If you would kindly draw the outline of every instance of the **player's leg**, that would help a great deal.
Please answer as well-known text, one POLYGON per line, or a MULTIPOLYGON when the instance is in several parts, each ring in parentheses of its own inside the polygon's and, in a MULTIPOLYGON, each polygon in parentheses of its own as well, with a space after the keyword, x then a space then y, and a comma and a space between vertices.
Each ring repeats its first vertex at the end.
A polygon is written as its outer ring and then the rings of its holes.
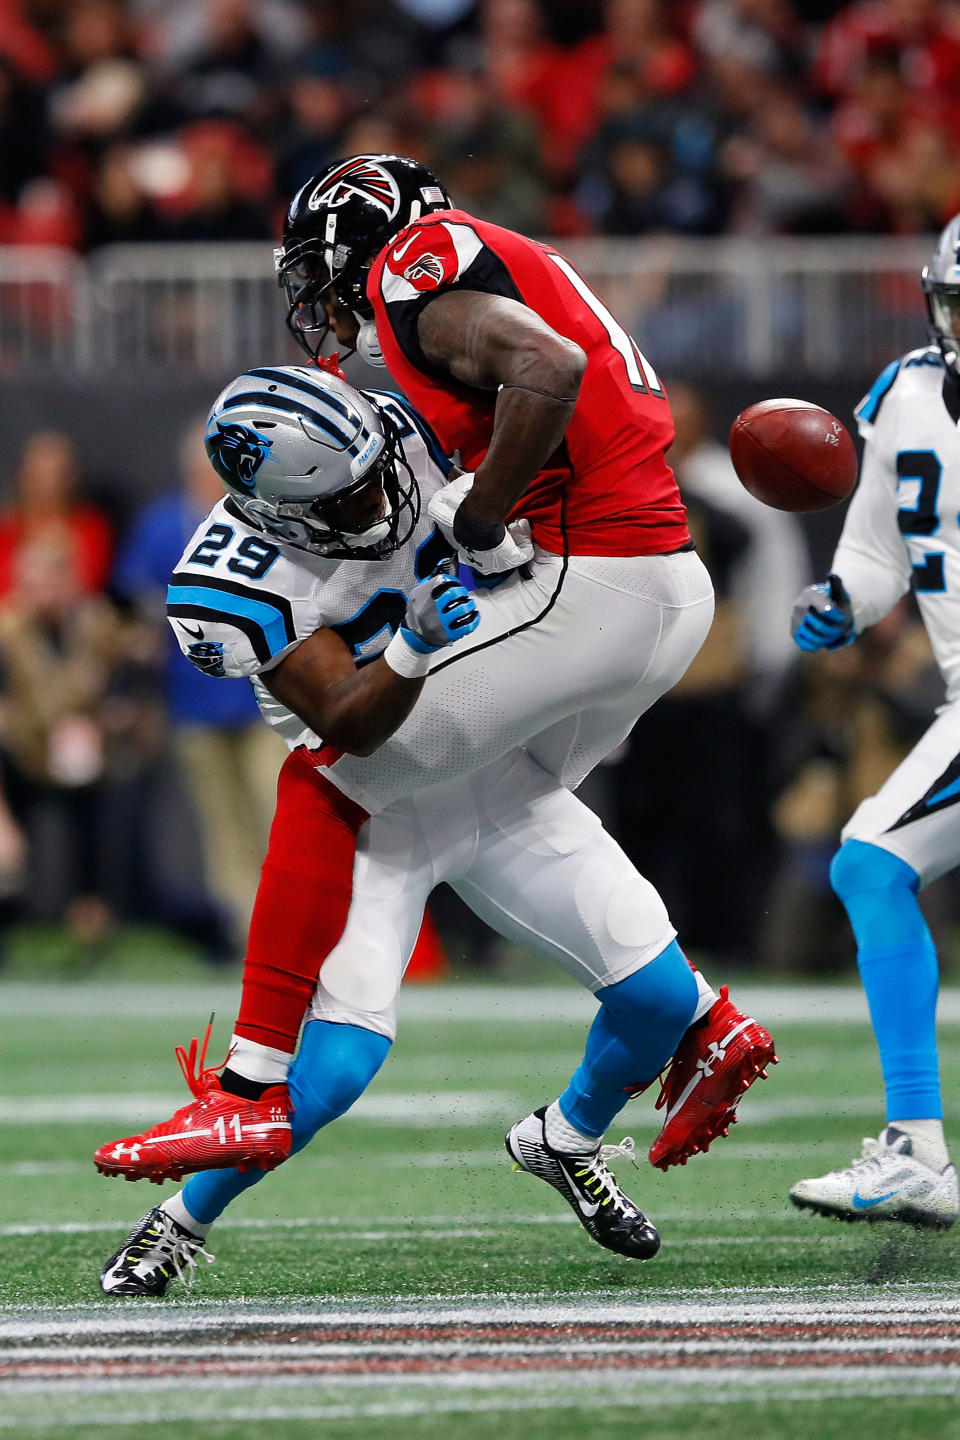
POLYGON ((197 1042, 176 1052, 194 1100, 148 1131, 99 1146, 93 1160, 102 1173, 157 1181, 226 1165, 271 1169, 289 1154, 291 1134, 286 1078, 301 1026, 323 962, 343 933, 352 895, 356 839, 366 815, 325 780, 308 752, 299 750, 288 756, 279 779, 277 808, 251 924, 240 1011, 223 1074, 204 1067, 206 1043, 197 1055, 197 1042))
POLYGON ((877 1141, 868 1141, 861 1159, 846 1169, 797 1183, 790 1192, 795 1204, 846 1218, 892 1218, 940 1227, 952 1224, 958 1213, 956 1170, 950 1163, 943 1131, 936 1029, 938 963, 935 945, 917 900, 921 887, 960 862, 960 706, 944 712, 876 795, 862 804, 844 829, 841 846, 831 865, 831 881, 847 912, 857 944, 857 958, 880 1055, 886 1098, 886 1127, 877 1141))
MULTIPOLYGON (((163 1296, 174 1276, 190 1284, 198 1258, 214 1258, 203 1249, 213 1224, 233 1200, 264 1178, 264 1170, 228 1168, 194 1174, 183 1188, 148 1213, 103 1266, 99 1282, 105 1294, 120 1295, 163 1296)), ((389 1037, 359 1026, 315 1020, 305 1026, 300 1047, 289 1073, 289 1091, 293 1109, 291 1154, 301 1150, 321 1129, 349 1109, 382 1065, 391 1044, 389 1037)))
MULTIPOLYGON (((325 1126, 348 1110, 381 1067, 396 1031, 396 999, 404 970, 413 951, 433 873, 418 817, 411 805, 375 817, 362 833, 357 860, 355 893, 341 940, 328 957, 329 977, 323 966, 297 1055, 289 1071, 292 1138, 291 1153, 299 1151, 325 1126)), ((183 1188, 146 1215, 102 1268, 101 1286, 107 1294, 161 1296, 175 1276, 190 1281, 199 1256, 209 1257, 203 1246, 214 1222, 232 1201, 263 1178, 264 1171, 233 1168, 210 1169, 193 1175, 183 1188)))
POLYGON ((652 1080, 681 1046, 692 1022, 712 1014, 716 998, 686 962, 660 897, 607 834, 596 817, 522 753, 472 779, 477 812, 482 818, 476 856, 466 873, 447 876, 462 898, 493 927, 561 966, 595 994, 600 1003, 580 1064, 562 1095, 512 1129, 507 1145, 518 1161, 551 1182, 574 1207, 586 1228, 603 1244, 643 1258, 657 1247, 642 1216, 618 1189, 603 1165, 600 1137, 632 1095, 652 1080), (575 1189, 581 1169, 585 1184, 602 1189, 599 1207, 575 1189), (574 1171, 557 1156, 578 1157, 574 1171))

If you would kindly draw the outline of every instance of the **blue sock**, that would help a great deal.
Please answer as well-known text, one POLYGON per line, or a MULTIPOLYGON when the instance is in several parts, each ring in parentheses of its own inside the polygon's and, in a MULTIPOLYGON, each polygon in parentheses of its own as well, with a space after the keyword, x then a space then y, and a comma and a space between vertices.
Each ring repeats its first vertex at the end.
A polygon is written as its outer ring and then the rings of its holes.
POLYGON ((919 876, 906 862, 875 845, 851 839, 840 848, 831 865, 831 884, 846 908, 856 938, 858 964, 879 1049, 885 1089, 887 1121, 943 1118, 936 1036, 936 1008, 939 976, 936 949, 918 903, 919 876))
MULTIPOLYGON (((288 1083, 293 1108, 291 1154, 302 1149, 322 1127, 346 1112, 366 1088, 385 1060, 391 1042, 384 1036, 359 1026, 312 1020, 305 1026, 297 1055, 291 1065, 288 1083)), ((201 1172, 190 1177, 183 1191, 183 1201, 188 1211, 201 1223, 213 1223, 233 1199, 259 1181, 268 1173, 257 1169, 242 1173, 234 1168, 201 1172)))
POLYGON ((587 1037, 584 1058, 559 1100, 560 1110, 569 1123, 588 1136, 600 1137, 629 1099, 630 1087, 648 1082, 664 1068, 694 1016, 698 999, 697 981, 675 940, 651 962, 626 979, 596 992, 601 1005, 587 1037))

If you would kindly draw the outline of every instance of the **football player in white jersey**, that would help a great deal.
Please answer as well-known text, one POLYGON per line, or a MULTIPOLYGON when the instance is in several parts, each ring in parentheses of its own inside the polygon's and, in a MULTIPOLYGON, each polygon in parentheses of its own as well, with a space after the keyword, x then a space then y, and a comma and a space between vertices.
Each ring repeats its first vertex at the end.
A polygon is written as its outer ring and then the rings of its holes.
POLYGON ((878 1044, 885 1087, 887 1124, 877 1139, 864 1140, 862 1155, 846 1169, 797 1182, 789 1192, 795 1205, 846 1219, 890 1219, 933 1228, 951 1227, 958 1215, 958 1182, 944 1139, 935 1021, 938 981, 937 953, 916 897, 924 886, 960 863, 960 394, 960 215, 945 228, 921 279, 935 345, 909 353, 887 367, 855 411, 865 444, 859 487, 849 508, 827 581, 804 589, 793 612, 793 637, 802 650, 837 649, 885 616, 912 586, 946 689, 946 700, 927 732, 874 796, 863 801, 842 831, 842 843, 831 864, 831 881, 848 914, 856 938, 858 963, 878 1044))
MULTIPOLYGON (((160 1180, 195 1172, 185 1189, 147 1217, 104 1268, 101 1284, 111 1294, 163 1294, 171 1275, 194 1258, 211 1224, 231 1200, 352 1104, 381 1065, 396 1031, 396 998, 431 888, 445 879, 492 925, 567 969, 601 1001, 583 1060, 563 1097, 512 1127, 507 1145, 517 1162, 557 1188, 598 1243, 640 1259, 656 1253, 660 1238, 606 1168, 601 1136, 633 1090, 644 1089, 669 1061, 666 1122, 651 1157, 664 1168, 703 1148, 731 1122, 741 1092, 774 1054, 770 1036, 687 966, 662 902, 590 812, 524 750, 506 742, 497 758, 368 815, 325 779, 331 741, 360 754, 379 745, 414 705, 432 658, 473 630, 473 601, 447 576, 430 576, 449 548, 426 514, 451 469, 419 415, 395 395, 352 388, 311 368, 255 369, 228 386, 211 411, 207 445, 229 492, 194 535, 170 585, 168 613, 186 655, 210 673, 252 676, 266 716, 292 749, 279 779, 278 806, 251 927, 242 1007, 226 1070, 218 1077, 195 1052, 178 1052, 196 1100, 150 1131, 99 1147, 95 1161, 105 1173, 160 1180), (300 678, 317 665, 311 723, 282 701, 281 661, 294 654, 300 678), (286 1085, 293 1043, 274 1044, 280 990, 306 1026, 286 1085), (711 1064, 697 1067, 706 1046, 711 1064)), ((453 697, 471 720, 469 686, 453 697)), ((420 706, 435 704, 429 678, 420 706)), ((513 575, 500 588, 526 583, 513 575)))

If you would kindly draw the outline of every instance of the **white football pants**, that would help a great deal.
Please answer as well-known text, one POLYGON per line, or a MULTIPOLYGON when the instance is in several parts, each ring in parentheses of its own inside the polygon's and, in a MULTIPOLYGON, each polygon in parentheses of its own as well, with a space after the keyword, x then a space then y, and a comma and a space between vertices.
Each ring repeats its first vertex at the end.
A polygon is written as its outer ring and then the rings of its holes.
POLYGON ((351 906, 343 935, 322 965, 309 1017, 357 1025, 395 1038, 397 995, 417 938, 427 897, 436 885, 446 880, 471 908, 500 933, 559 965, 592 992, 626 978, 659 955, 676 935, 656 889, 639 874, 593 813, 521 751, 517 751, 478 772, 422 791, 373 816, 359 832, 351 906))
POLYGON ((596 765, 626 738, 639 716, 679 680, 704 641, 713 616, 713 589, 707 570, 695 552, 622 558, 557 556, 539 549, 526 579, 514 574, 495 589, 476 592, 482 621, 474 634, 437 656, 415 709, 393 736, 370 757, 343 756, 324 771, 341 790, 373 815, 403 797, 481 768, 524 745, 543 768, 569 788, 575 788, 596 765))
POLYGON ((842 831, 842 841, 854 839, 878 846, 901 858, 920 875, 922 886, 960 865, 960 699, 945 707, 906 757, 891 774, 877 794, 862 801, 842 831))

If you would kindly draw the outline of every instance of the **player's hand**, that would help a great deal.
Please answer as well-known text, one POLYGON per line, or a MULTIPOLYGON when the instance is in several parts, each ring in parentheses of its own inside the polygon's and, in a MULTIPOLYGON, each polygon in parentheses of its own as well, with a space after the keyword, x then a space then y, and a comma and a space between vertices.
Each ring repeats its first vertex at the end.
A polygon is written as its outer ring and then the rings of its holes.
POLYGON ((461 559, 479 575, 488 576, 507 573, 532 560, 534 553, 529 522, 522 519, 490 528, 491 532, 480 537, 459 514, 460 506, 473 485, 473 474, 465 473, 450 482, 432 498, 428 505, 428 512, 448 541, 456 546, 461 559))
POLYGON ((419 654, 430 654, 453 643, 474 631, 480 623, 480 616, 474 598, 460 582, 445 566, 441 565, 425 580, 419 583, 410 594, 401 633, 409 646, 419 654))
POLYGON ((474 475, 466 471, 450 481, 430 499, 427 507, 429 516, 434 521, 449 544, 455 544, 453 530, 456 511, 472 487, 474 475))
POLYGON ((799 595, 792 612, 791 631, 794 641, 801 650, 812 652, 822 649, 835 650, 853 642, 856 638, 850 598, 838 576, 830 574, 825 582, 808 585, 799 595))

